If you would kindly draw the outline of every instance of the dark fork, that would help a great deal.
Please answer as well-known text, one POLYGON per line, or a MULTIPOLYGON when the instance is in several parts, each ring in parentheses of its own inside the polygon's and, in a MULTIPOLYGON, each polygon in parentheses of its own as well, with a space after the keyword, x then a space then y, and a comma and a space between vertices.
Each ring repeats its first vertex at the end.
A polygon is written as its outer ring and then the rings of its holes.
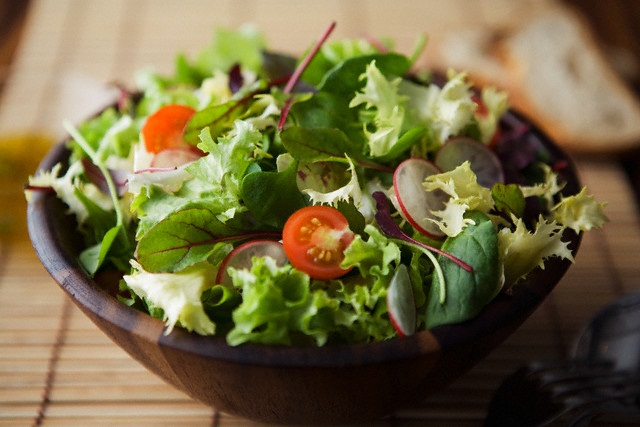
POLYGON ((565 425, 585 425, 601 415, 624 415, 625 422, 631 420, 640 422, 640 293, 634 293, 622 298, 599 312, 589 321, 578 338, 572 357, 568 360, 555 360, 535 362, 521 368, 505 380, 496 392, 490 404, 485 426, 538 426, 550 424, 561 419, 565 421, 565 425))
POLYGON ((582 425, 601 415, 625 413, 630 416, 637 416, 640 422, 640 376, 624 371, 611 371, 611 363, 605 362, 597 363, 574 360, 566 361, 551 360, 535 362, 519 369, 504 381, 493 397, 484 426, 499 426, 503 427, 516 426, 535 426, 548 425, 561 419, 568 420, 569 425, 582 425))

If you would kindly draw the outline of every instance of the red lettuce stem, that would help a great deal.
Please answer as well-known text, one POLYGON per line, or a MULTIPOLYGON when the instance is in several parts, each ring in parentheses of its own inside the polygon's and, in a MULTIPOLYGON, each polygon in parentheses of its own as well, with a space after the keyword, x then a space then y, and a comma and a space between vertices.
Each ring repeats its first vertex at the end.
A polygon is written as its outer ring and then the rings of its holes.
MULTIPOLYGON (((321 37, 311 50, 305 57, 295 70, 289 79, 283 90, 284 94, 290 94, 294 87, 300 79, 301 75, 326 41, 336 26, 336 22, 332 22, 322 35, 321 37)), ((292 103, 292 96, 287 101, 282 111, 278 125, 278 131, 282 130, 292 103)))
POLYGON ((302 61, 296 69, 290 78, 285 87, 283 91, 287 94, 291 92, 296 83, 299 81, 300 77, 308 65, 315 56, 321 47, 325 42, 334 29, 337 23, 332 22, 312 49, 302 61))

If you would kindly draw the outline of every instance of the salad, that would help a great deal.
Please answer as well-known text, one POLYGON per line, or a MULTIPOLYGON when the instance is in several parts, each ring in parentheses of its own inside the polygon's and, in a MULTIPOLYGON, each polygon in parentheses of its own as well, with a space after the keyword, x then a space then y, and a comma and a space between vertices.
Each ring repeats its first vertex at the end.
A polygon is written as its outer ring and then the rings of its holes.
POLYGON ((369 39, 330 40, 333 23, 300 59, 269 52, 262 34, 250 27, 216 30, 212 42, 194 60, 178 54, 173 75, 161 75, 149 70, 139 73, 136 91, 123 90, 119 103, 77 126, 65 124, 70 135, 68 167, 59 164, 30 178, 26 191, 53 191, 69 208, 86 243, 78 261, 90 276, 115 269, 122 274, 116 298, 165 322, 167 334, 177 326, 202 335, 223 336, 231 346, 249 342, 286 345, 319 345, 377 341, 474 318, 498 293, 510 293, 522 279, 552 256, 574 260, 563 234, 568 229, 579 232, 602 226, 607 220, 601 204, 584 190, 572 195, 563 195, 562 164, 531 137, 526 127, 507 124, 508 94, 489 88, 476 91, 464 72, 451 71, 444 77, 412 70, 424 44, 420 40, 411 56, 392 51, 390 43, 369 39))

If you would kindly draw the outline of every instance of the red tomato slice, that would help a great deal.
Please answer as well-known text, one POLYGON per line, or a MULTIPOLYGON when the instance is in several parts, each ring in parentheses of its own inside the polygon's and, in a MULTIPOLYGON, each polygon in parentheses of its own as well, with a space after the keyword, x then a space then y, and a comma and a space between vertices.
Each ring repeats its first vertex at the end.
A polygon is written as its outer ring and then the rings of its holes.
POLYGON ((166 149, 187 148, 199 151, 197 148, 189 144, 184 140, 183 135, 184 128, 191 117, 196 111, 192 108, 187 106, 175 104, 170 104, 161 108, 148 117, 142 129, 142 135, 147 152, 156 153, 166 149))
POLYGON ((344 257, 344 251, 354 238, 354 234, 349 228, 346 218, 336 209, 326 206, 310 206, 299 210, 289 217, 283 229, 283 246, 288 259, 295 268, 306 273, 313 278, 323 280, 330 280, 341 276, 350 271, 341 268, 340 264, 344 257))

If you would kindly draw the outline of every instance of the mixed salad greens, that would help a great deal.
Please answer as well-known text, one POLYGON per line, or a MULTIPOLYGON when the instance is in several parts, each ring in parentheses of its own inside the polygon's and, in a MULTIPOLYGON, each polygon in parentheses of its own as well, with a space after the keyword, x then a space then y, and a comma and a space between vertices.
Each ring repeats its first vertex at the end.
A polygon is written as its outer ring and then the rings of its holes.
POLYGON ((213 42, 193 60, 179 54, 173 76, 163 76, 148 70, 140 74, 136 92, 123 91, 119 103, 75 127, 68 124, 70 156, 67 169, 60 164, 31 178, 26 191, 52 190, 68 205, 87 244, 78 260, 90 276, 114 268, 123 274, 117 298, 164 321, 169 334, 176 325, 202 335, 223 335, 231 346, 247 342, 294 345, 376 341, 473 318, 500 292, 510 292, 529 272, 553 256, 574 260, 562 233, 568 228, 578 232, 605 224, 604 206, 583 190, 576 194, 563 196, 562 164, 528 137, 528 129, 502 122, 508 108, 507 95, 492 88, 475 91, 464 72, 450 71, 446 77, 423 74, 411 70, 423 44, 410 57, 392 51, 389 44, 369 39, 329 40, 332 25, 300 60, 268 51, 262 34, 250 27, 216 30, 213 42))

